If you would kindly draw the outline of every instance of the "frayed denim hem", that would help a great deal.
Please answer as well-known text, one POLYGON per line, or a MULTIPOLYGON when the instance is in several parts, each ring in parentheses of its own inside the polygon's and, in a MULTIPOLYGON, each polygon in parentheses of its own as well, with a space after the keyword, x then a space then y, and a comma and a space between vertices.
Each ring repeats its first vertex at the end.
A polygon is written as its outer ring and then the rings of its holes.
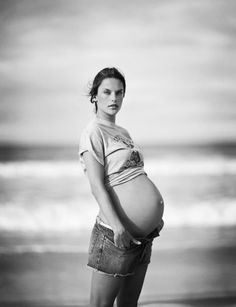
POLYGON ((94 272, 105 275, 110 276, 116 278, 122 278, 134 275, 136 273, 134 272, 125 274, 111 273, 107 273, 99 270, 92 267, 87 264, 87 267, 92 269, 94 272))

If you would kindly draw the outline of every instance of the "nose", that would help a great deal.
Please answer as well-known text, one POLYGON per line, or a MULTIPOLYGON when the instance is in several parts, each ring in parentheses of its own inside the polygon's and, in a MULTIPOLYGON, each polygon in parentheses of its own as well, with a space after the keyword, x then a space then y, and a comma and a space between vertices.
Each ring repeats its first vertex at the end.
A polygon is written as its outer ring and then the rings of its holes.
POLYGON ((113 92, 111 94, 111 99, 114 103, 116 100, 116 94, 117 93, 113 92))

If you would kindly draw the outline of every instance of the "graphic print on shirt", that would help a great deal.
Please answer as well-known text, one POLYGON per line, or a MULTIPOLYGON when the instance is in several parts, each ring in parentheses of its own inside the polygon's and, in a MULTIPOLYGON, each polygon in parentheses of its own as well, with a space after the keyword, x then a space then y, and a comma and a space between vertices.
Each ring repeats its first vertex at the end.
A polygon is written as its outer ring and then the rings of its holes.
POLYGON ((134 146, 133 142, 132 140, 119 135, 115 135, 117 136, 114 136, 113 140, 116 142, 118 142, 122 143, 128 147, 131 148, 135 147, 134 146))
POLYGON ((124 167, 124 168, 137 167, 135 166, 143 167, 144 165, 144 164, 142 160, 138 151, 132 151, 131 156, 130 154, 130 159, 128 160, 127 161, 124 167))
MULTIPOLYGON (((144 165, 144 163, 140 156, 139 152, 137 150, 133 150, 131 154, 129 159, 126 162, 124 166, 124 170, 125 169, 133 167, 143 167, 144 165)), ((134 144, 132 140, 124 137, 124 136, 117 135, 112 139, 116 142, 117 142, 121 143, 125 145, 129 148, 132 149, 134 148, 134 144)))

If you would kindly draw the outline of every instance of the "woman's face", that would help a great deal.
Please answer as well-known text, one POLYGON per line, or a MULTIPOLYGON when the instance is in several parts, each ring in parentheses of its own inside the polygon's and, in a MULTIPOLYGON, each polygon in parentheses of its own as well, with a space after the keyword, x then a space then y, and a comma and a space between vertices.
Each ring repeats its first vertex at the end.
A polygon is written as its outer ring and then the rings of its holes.
POLYGON ((124 88, 123 83, 119 79, 111 78, 107 78, 102 81, 102 82, 98 88, 97 97, 96 95, 97 103, 97 108, 98 106, 97 114, 104 118, 113 117, 118 113, 122 105, 122 103, 124 95, 124 88))

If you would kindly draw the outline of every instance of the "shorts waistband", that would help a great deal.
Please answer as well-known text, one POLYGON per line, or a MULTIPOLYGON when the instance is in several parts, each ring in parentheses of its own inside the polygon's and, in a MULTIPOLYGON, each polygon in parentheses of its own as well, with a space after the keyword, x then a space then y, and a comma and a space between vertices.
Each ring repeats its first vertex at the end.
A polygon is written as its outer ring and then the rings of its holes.
MULTIPOLYGON (((110 225, 105 224, 101 219, 99 216, 96 219, 96 223, 97 227, 102 229, 102 230, 107 236, 113 240, 114 238, 114 233, 110 225)), ((154 230, 145 237, 134 237, 139 241, 141 241, 141 243, 145 243, 153 240, 154 238, 159 236, 159 232, 158 228, 155 228, 154 230)))
POLYGON ((101 225, 107 228, 112 230, 112 227, 109 225, 103 222, 101 218, 99 217, 101 216, 97 216, 96 218, 96 222, 101 225))

